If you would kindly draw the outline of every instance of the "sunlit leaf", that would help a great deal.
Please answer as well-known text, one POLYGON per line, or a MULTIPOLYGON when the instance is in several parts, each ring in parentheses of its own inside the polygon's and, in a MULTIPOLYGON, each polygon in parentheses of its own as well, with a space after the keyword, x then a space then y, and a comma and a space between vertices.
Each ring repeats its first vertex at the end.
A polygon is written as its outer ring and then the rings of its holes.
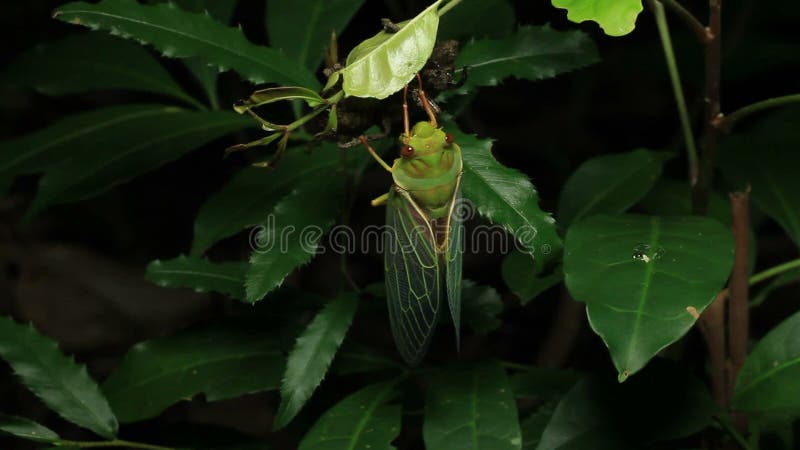
POLYGON ((146 267, 145 279, 164 287, 180 287, 191 288, 199 292, 220 292, 240 300, 245 298, 245 291, 244 287, 247 264, 243 262, 232 262, 216 263, 200 258, 190 258, 183 255, 170 260, 155 260, 146 267))
POLYGON ((304 437, 300 443, 299 450, 354 450, 361 449, 390 450, 395 448, 391 443, 399 434, 401 422, 401 406, 387 403, 397 396, 396 382, 385 382, 383 383, 370 385, 347 397, 325 412, 304 437))
POLYGON ((120 421, 124 423, 139 421, 157 416, 169 406, 202 393, 209 402, 277 388, 284 368, 284 357, 274 338, 262 332, 252 332, 236 327, 216 327, 181 333, 140 343, 131 348, 103 385, 103 389, 120 421))
POLYGON ((369 97, 383 99, 400 90, 426 63, 434 48, 439 20, 438 7, 442 0, 437 0, 417 16, 406 22, 399 24, 402 28, 396 32, 383 31, 357 45, 347 57, 345 68, 341 73, 344 78, 343 87, 346 96, 369 97))
POLYGON ((76 2, 60 6, 54 13, 54 17, 62 21, 108 31, 126 38, 131 38, 152 45, 168 57, 187 58, 196 57, 216 66, 221 70, 234 70, 244 78, 256 84, 271 82, 288 85, 298 85, 315 88, 319 85, 314 76, 301 65, 276 50, 255 45, 248 41, 241 30, 221 24, 206 14, 181 11, 172 2, 150 6, 123 0, 104 0, 96 4, 76 2))
POLYGON ((101 392, 97 384, 88 374, 85 366, 76 363, 73 359, 62 354, 56 342, 40 334, 31 325, 21 325, 6 317, 0 317, 0 357, 9 364, 20 381, 51 409, 65 419, 109 439, 116 435, 118 423, 106 399, 101 392))
POLYGON ((567 16, 569 20, 578 23, 589 20, 597 22, 606 34, 610 36, 620 36, 630 33, 634 29, 637 17, 643 8, 641 0, 551 0, 554 7, 567 9, 567 16))
POLYGON ((349 328, 358 305, 358 297, 353 294, 343 294, 325 306, 297 339, 296 343, 289 355, 286 370, 281 387, 281 402, 273 425, 273 429, 280 429, 289 423, 297 414, 326 375, 328 368, 344 338, 349 328))
POLYGON ((585 33, 578 31, 557 31, 548 26, 523 26, 510 35, 496 40, 488 39, 472 41, 465 44, 456 61, 458 66, 468 66, 467 81, 460 91, 468 91, 480 86, 493 86, 498 84, 504 79, 511 77, 530 80, 538 80, 548 78, 593 64, 599 61, 595 45, 585 33))
POLYGON ((434 374, 427 390, 423 431, 426 450, 519 450, 521 446, 521 435, 515 401, 504 369, 496 363, 485 363, 471 368, 448 368, 439 370, 434 374))
POLYGON ((730 230, 713 219, 687 216, 648 216, 632 214, 594 216, 570 227, 565 240, 564 263, 565 283, 575 300, 586 302, 588 319, 592 328, 604 341, 619 372, 620 382, 639 370, 662 349, 682 337, 695 323, 696 318, 714 299, 727 280, 733 263, 733 240, 730 230))

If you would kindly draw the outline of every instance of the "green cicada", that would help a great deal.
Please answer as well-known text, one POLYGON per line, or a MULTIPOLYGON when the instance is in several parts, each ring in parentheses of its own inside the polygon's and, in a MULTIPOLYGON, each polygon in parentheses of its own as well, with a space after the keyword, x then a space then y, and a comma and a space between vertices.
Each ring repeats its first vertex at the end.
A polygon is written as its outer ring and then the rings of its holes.
POLYGON ((400 137, 400 155, 391 166, 381 159, 362 135, 361 141, 380 164, 392 174, 393 184, 389 192, 372 201, 373 206, 386 204, 386 230, 384 234, 385 281, 392 332, 399 351, 408 364, 415 365, 421 361, 430 343, 446 297, 456 332, 457 346, 459 341, 462 259, 463 224, 459 217, 460 187, 463 166, 461 152, 452 135, 439 128, 432 108, 422 88, 420 79, 419 97, 430 119, 409 127, 407 85, 404 92, 404 133, 400 137))

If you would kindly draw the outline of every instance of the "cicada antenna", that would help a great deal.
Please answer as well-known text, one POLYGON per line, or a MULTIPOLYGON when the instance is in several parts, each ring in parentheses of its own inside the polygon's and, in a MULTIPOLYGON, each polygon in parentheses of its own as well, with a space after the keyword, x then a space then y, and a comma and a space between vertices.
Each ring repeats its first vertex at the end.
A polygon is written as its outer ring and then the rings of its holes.
POLYGON ((430 120, 431 125, 435 128, 437 127, 437 120, 430 103, 423 89, 421 77, 418 72, 416 75, 418 81, 419 87, 419 96, 422 103, 423 107, 428 115, 430 120))

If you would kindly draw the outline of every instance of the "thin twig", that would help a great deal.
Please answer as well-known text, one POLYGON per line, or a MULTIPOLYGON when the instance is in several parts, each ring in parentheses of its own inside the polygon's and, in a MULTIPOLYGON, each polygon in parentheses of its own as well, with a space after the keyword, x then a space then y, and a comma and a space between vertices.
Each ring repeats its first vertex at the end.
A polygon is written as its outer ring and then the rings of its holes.
POLYGON ((668 25, 662 2, 658 0, 647 0, 654 14, 659 31, 659 33, 672 85, 680 120, 687 152, 689 171, 689 178, 692 185, 697 182, 698 170, 698 159, 694 136, 690 121, 676 59, 674 53, 668 25))
POLYGON ((463 0, 450 0, 445 6, 440 9, 439 9, 438 13, 439 17, 443 16, 444 15, 451 9, 459 4, 463 0))
POLYGON ((724 131, 730 131, 734 125, 743 119, 751 115, 764 110, 788 104, 800 102, 800 94, 792 94, 768 99, 751 104, 741 108, 727 115, 722 119, 720 124, 724 131))
POLYGON ((800 259, 796 259, 770 268, 751 276, 749 280, 750 285, 754 285, 781 274, 800 267, 800 259))
POLYGON ((701 43, 706 43, 710 38, 707 29, 702 24, 694 15, 675 0, 660 0, 665 6, 676 14, 688 27, 697 37, 701 43))

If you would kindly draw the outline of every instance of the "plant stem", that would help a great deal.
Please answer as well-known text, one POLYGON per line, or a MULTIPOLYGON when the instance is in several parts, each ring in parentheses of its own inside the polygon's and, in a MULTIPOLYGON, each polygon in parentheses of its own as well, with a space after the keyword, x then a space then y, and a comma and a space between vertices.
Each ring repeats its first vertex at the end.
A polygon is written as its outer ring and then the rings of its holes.
POLYGON ((658 0, 649 0, 648 3, 653 11, 656 21, 667 65, 671 80, 687 151, 690 184, 694 184, 697 182, 698 170, 698 159, 696 147, 692 129, 690 123, 689 115, 672 44, 668 25, 662 2, 658 0))
POLYGON ((749 284, 754 285, 766 280, 770 278, 781 274, 788 271, 796 268, 800 268, 800 259, 796 259, 770 268, 756 274, 752 275, 749 279, 749 284))
POLYGON ((451 9, 459 4, 463 0, 450 0, 445 6, 438 10, 438 16, 440 17, 444 15, 451 9))
POLYGON ((58 446, 70 446, 84 448, 100 448, 123 447, 148 450, 176 450, 175 448, 142 443, 128 441, 117 439, 107 441, 74 441, 64 440, 58 441, 58 446))
POLYGON ((727 393, 725 335, 725 304, 727 300, 728 293, 727 289, 719 293, 711 304, 700 317, 698 324, 708 347, 710 364, 712 395, 715 402, 720 408, 726 409, 728 404, 727 393))
POLYGON ((664 5, 675 13, 689 28, 697 37, 700 42, 705 44, 709 39, 709 35, 706 29, 698 19, 694 15, 675 0, 660 0, 664 5))
POLYGON ((776 97, 757 102, 741 108, 728 115, 721 120, 722 124, 727 131, 738 122, 746 117, 758 112, 768 109, 792 103, 800 102, 800 94, 793 94, 784 96, 776 97))
POLYGON ((709 23, 708 30, 709 38, 706 43, 705 60, 706 79, 705 84, 705 122, 701 161, 697 182, 692 185, 692 208, 694 213, 700 215, 706 215, 713 179, 714 164, 719 142, 720 132, 719 121, 721 117, 720 108, 721 51, 721 14, 722 0, 709 0, 709 23))
MULTIPOLYGON (((749 294, 748 289, 749 255, 749 232, 750 228, 749 219, 750 210, 749 205, 749 190, 730 194, 730 202, 732 210, 732 226, 735 239, 735 258, 729 286, 728 331, 728 342, 731 365, 728 375, 728 395, 732 397, 732 390, 737 375, 746 360, 749 329, 749 294)), ((737 417, 737 423, 743 431, 746 422, 743 417, 737 417)))

